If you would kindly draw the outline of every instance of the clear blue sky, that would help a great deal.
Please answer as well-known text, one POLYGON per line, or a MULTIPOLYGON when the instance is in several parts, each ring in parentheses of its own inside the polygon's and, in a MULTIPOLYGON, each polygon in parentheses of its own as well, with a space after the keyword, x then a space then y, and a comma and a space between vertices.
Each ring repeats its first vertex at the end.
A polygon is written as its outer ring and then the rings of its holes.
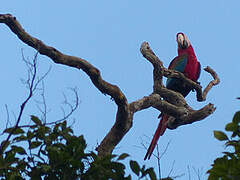
MULTIPOLYGON (((239 102, 235 98, 240 96, 239 70, 240 64, 239 57, 240 27, 238 22, 240 17, 239 10, 240 2, 236 0, 228 1, 224 0, 198 1, 183 0, 161 1, 133 1, 123 0, 118 2, 108 0, 96 1, 68 1, 44 0, 26 1, 13 0, 1 2, 0 13, 11 13, 17 18, 27 32, 64 53, 84 58, 101 70, 103 78, 107 81, 118 85, 125 94, 130 102, 152 93, 152 66, 142 56, 139 51, 140 46, 143 41, 148 41, 155 52, 162 60, 165 66, 177 55, 175 36, 177 32, 182 31, 188 36, 203 67, 208 65, 217 71, 221 80, 220 85, 212 89, 207 97, 207 101, 202 103, 196 102, 195 94, 193 93, 187 97, 187 101, 195 108, 200 108, 211 101, 217 108, 216 112, 204 120, 191 125, 183 126, 173 131, 168 130, 159 142, 162 151, 170 140, 171 141, 168 149, 161 161, 161 168, 163 176, 167 176, 175 160, 172 176, 186 174, 178 180, 189 178, 187 169, 189 165, 191 172, 191 179, 197 178, 192 167, 196 169, 202 169, 203 174, 209 169, 212 162, 224 149, 224 145, 213 138, 213 130, 223 130, 226 123, 230 121, 235 111, 239 109, 239 102)), ((78 87, 81 102, 78 110, 73 116, 76 122, 73 126, 75 134, 84 134, 88 144, 88 150, 94 150, 109 130, 115 120, 116 106, 109 97, 102 94, 93 86, 87 75, 81 71, 65 66, 52 63, 50 59, 39 55, 40 73, 45 73, 50 65, 52 69, 45 81, 46 89, 46 95, 48 106, 51 110, 48 115, 50 121, 62 116, 60 106, 63 100, 62 92, 70 93, 69 87, 78 87)), ((26 68, 21 59, 21 48, 23 48, 26 56, 32 58, 35 51, 20 41, 5 25, 1 24, 0 29, 0 60, 1 73, 0 80, 1 84, 0 104, 2 131, 5 126, 6 115, 5 104, 9 107, 12 122, 14 122, 14 114, 18 113, 20 104, 26 96, 26 90, 19 79, 26 77, 26 68)), ((158 123, 157 115, 160 113, 153 108, 137 113, 134 117, 133 127, 117 147, 114 153, 121 153, 126 152, 130 154, 132 159, 137 159, 141 164, 157 167, 156 159, 152 157, 150 161, 143 161, 146 150, 140 148, 142 140, 151 141, 145 137, 152 137, 158 123)), ((39 114, 33 100, 26 110, 24 117, 27 123, 30 114, 39 114)), ((200 81, 204 87, 212 78, 202 70, 200 81)), ((206 175, 201 177, 206 180, 206 175)))

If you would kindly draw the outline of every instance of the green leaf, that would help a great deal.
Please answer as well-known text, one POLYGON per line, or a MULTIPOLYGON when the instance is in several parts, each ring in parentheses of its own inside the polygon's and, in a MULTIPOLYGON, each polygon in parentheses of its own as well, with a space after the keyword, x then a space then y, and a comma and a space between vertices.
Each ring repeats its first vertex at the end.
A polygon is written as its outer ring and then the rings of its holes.
POLYGON ((33 115, 31 115, 31 120, 37 125, 42 125, 42 124, 41 120, 37 117, 33 115))
POLYGON ((31 141, 29 148, 32 149, 36 148, 42 144, 42 142, 36 141, 32 142, 31 141))
POLYGON ((16 137, 13 139, 13 141, 18 142, 27 140, 27 137, 25 135, 21 135, 16 137))
POLYGON ((43 172, 47 172, 51 170, 51 166, 47 165, 48 164, 43 164, 41 167, 43 171, 43 172))
POLYGON ((227 152, 223 152, 224 154, 233 159, 234 157, 235 159, 235 157, 234 153, 227 152))
POLYGON ((34 135, 34 133, 30 131, 28 131, 27 134, 28 141, 29 140, 33 139, 34 135))
POLYGON ((66 120, 61 123, 62 130, 66 129, 67 125, 67 124, 66 120))
POLYGON ((130 162, 130 167, 133 172, 138 176, 139 176, 140 168, 137 162, 132 160, 130 162))
POLYGON ((109 162, 109 165, 110 169, 114 170, 115 172, 120 174, 124 174, 124 171, 125 167, 122 163, 116 162, 109 162))
POLYGON ((10 135, 10 133, 15 135, 24 133, 24 132, 21 128, 11 127, 13 128, 8 128, 4 130, 4 133, 9 133, 10 135))
POLYGON ((220 131, 214 131, 214 137, 219 140, 221 141, 228 140, 228 138, 226 134, 224 132, 220 131))
POLYGON ((8 151, 6 154, 5 161, 10 164, 14 163, 16 159, 15 157, 16 153, 12 151, 8 151))
POLYGON ((236 112, 233 118, 233 122, 238 124, 239 122, 240 124, 240 111, 236 112))
POLYGON ((4 152, 7 147, 9 146, 10 142, 11 141, 7 141, 5 140, 1 142, 1 149, 2 147, 1 151, 4 152))
POLYGON ((10 147, 17 153, 22 155, 27 153, 26 152, 25 149, 19 146, 16 146, 14 145, 10 147))
POLYGON ((120 155, 117 160, 122 160, 129 156, 129 154, 125 153, 124 153, 120 155))
POLYGON ((229 123, 225 126, 225 130, 228 131, 234 132, 237 131, 238 127, 239 126, 235 123, 229 123))
POLYGON ((153 168, 150 168, 146 170, 146 171, 150 177, 151 180, 157 180, 157 178, 153 168))

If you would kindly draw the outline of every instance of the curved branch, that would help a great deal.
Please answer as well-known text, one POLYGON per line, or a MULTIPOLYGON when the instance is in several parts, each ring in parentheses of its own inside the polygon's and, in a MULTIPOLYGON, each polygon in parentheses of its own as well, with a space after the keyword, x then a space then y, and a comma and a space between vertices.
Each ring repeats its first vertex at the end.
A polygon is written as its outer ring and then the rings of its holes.
POLYGON ((170 115, 179 117, 182 116, 187 113, 188 110, 187 109, 183 107, 179 107, 168 102, 162 99, 159 94, 155 94, 155 93, 148 96, 143 97, 143 98, 133 102, 129 104, 130 110, 132 113, 136 113, 137 112, 148 108, 151 107, 158 109, 159 111, 166 112, 170 115))
POLYGON ((154 82, 153 91, 156 92, 157 92, 157 88, 162 87, 163 87, 162 78, 164 69, 162 61, 158 58, 152 50, 147 42, 143 42, 140 48, 140 50, 143 56, 152 64, 154 68, 153 73, 153 78, 154 82))
POLYGON ((11 14, 0 14, 0 23, 4 23, 10 28, 12 32, 16 34, 21 41, 37 50, 40 54, 45 55, 52 59, 54 62, 83 70, 90 78, 92 82, 98 90, 104 94, 110 95, 114 100, 118 107, 115 124, 113 126, 97 148, 98 155, 102 156, 106 154, 110 154, 116 146, 132 127, 133 117, 134 113, 150 107, 153 107, 173 117, 173 120, 168 122, 168 129, 174 129, 181 125, 189 124, 203 119, 212 113, 215 109, 212 104, 207 105, 199 110, 193 110, 186 102, 184 98, 181 94, 165 88, 162 81, 163 76, 168 77, 180 78, 191 86, 197 93, 197 101, 204 101, 209 90, 215 85, 219 83, 218 75, 209 67, 204 70, 208 72, 213 76, 214 80, 210 82, 202 93, 202 87, 197 83, 185 77, 182 73, 164 68, 162 62, 154 53, 147 42, 144 42, 141 46, 141 52, 146 59, 154 66, 153 74, 154 84, 152 94, 141 99, 128 104, 127 98, 125 96, 118 86, 109 83, 103 80, 99 70, 84 59, 78 57, 66 55, 62 53, 53 47, 45 45, 42 41, 28 34, 11 14))
POLYGON ((209 104, 198 110, 194 110, 186 104, 185 106, 178 106, 170 103, 164 100, 157 94, 151 94, 151 95, 144 97, 141 99, 133 102, 129 104, 130 110, 130 111, 134 113, 148 108, 151 107, 158 109, 160 111, 172 116, 169 121, 168 124, 168 128, 171 129, 175 129, 180 126, 183 125, 191 124, 198 121, 202 120, 207 117, 215 111, 217 109, 212 105, 214 104, 209 104))
POLYGON ((116 120, 112 128, 111 129, 102 141, 101 144, 95 149, 98 151, 98 155, 102 156, 107 154, 111 154, 113 150, 121 140, 127 133, 130 129, 132 127, 133 119, 133 112, 132 114, 129 110, 129 106, 127 106, 123 113, 122 110, 118 108, 117 114, 116 116, 116 120), (125 113, 126 112, 128 113, 125 113))
MULTIPOLYGON (((90 78, 95 87, 104 94, 110 95, 114 100, 118 106, 118 113, 115 124, 112 128, 109 133, 117 137, 120 137, 118 133, 119 133, 119 126, 124 127, 128 116, 128 104, 127 100, 125 96, 118 86, 109 83, 103 80, 99 70, 87 61, 81 58, 72 56, 66 55, 60 52, 56 49, 50 46, 45 45, 42 41, 28 34, 22 27, 15 17, 10 14, 0 14, 0 23, 4 23, 10 28, 12 32, 16 34, 20 40, 21 40, 26 44, 32 47, 37 50, 40 54, 45 55, 52 59, 56 63, 65 65, 79 69, 82 69, 90 78)), ((102 145, 99 149, 107 149, 102 145)))
POLYGON ((220 83, 220 80, 216 72, 208 66, 205 68, 204 69, 205 71, 209 73, 210 73, 213 78, 213 80, 209 82, 209 83, 204 90, 203 93, 202 98, 203 96, 203 100, 206 100, 206 96, 210 89, 214 86, 220 83))
POLYGON ((174 116, 176 117, 180 117, 176 119, 176 118, 171 117, 169 121, 168 122, 168 128, 172 130, 175 129, 180 126, 194 123, 195 122, 199 121, 204 119, 213 113, 216 109, 213 104, 209 103, 209 104, 198 110, 189 110, 187 114, 184 114, 180 116, 174 116))
POLYGON ((43 42, 36 38, 28 34, 22 27, 16 19, 16 17, 15 17, 10 14, 0 14, 0 23, 3 23, 7 25, 18 37, 21 40, 26 44, 32 47, 37 50, 40 54, 45 55, 52 59, 55 63, 57 63, 80 69, 81 69, 89 76, 93 83, 103 94, 107 94, 111 96, 115 101, 118 105, 123 106, 121 105, 127 104, 127 99, 118 86, 110 84, 102 79, 100 72, 97 68, 92 65, 87 61, 81 58, 73 56, 66 55, 60 52, 56 49, 50 46, 45 45, 43 42))

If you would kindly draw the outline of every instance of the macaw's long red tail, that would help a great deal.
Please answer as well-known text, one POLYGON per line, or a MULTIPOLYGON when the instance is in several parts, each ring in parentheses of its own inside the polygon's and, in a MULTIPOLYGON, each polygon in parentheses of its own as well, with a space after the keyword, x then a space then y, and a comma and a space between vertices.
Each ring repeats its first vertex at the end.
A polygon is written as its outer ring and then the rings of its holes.
POLYGON ((150 159, 151 156, 156 145, 159 138, 159 137, 163 135, 167 127, 168 117, 168 115, 163 114, 158 126, 158 127, 155 133, 150 145, 144 158, 144 160, 149 159, 150 159))

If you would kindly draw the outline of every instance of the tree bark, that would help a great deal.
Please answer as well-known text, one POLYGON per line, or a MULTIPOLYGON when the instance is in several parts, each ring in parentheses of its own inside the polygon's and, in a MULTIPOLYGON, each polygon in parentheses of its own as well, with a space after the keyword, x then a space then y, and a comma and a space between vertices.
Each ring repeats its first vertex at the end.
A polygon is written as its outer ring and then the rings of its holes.
POLYGON ((64 54, 59 51, 55 48, 45 44, 40 40, 28 34, 22 27, 15 17, 10 14, 0 14, 0 23, 6 24, 14 34, 16 34, 21 41, 35 49, 41 54, 46 56, 53 60, 56 64, 61 64, 83 70, 88 75, 92 82, 99 91, 110 96, 115 102, 118 107, 115 123, 97 148, 98 154, 99 156, 103 156, 107 154, 111 154, 113 150, 116 146, 132 127, 134 113, 148 108, 153 107, 164 113, 173 117, 171 121, 168 122, 168 129, 175 129, 180 126, 193 123, 204 119, 214 112, 216 108, 211 103, 198 110, 193 110, 187 103, 182 95, 178 93, 168 89, 164 86, 162 81, 163 77, 171 77, 180 78, 192 87, 196 91, 197 101, 205 101, 208 93, 211 88, 219 83, 220 81, 215 71, 209 67, 205 68, 204 70, 212 75, 213 79, 203 91, 201 86, 197 83, 185 77, 182 73, 172 70, 167 69, 164 67, 162 62, 154 53, 147 42, 143 42, 140 49, 142 54, 153 66, 153 77, 154 81, 152 94, 130 103, 129 104, 126 97, 119 87, 108 82, 102 79, 100 71, 86 60, 81 58, 64 54))

